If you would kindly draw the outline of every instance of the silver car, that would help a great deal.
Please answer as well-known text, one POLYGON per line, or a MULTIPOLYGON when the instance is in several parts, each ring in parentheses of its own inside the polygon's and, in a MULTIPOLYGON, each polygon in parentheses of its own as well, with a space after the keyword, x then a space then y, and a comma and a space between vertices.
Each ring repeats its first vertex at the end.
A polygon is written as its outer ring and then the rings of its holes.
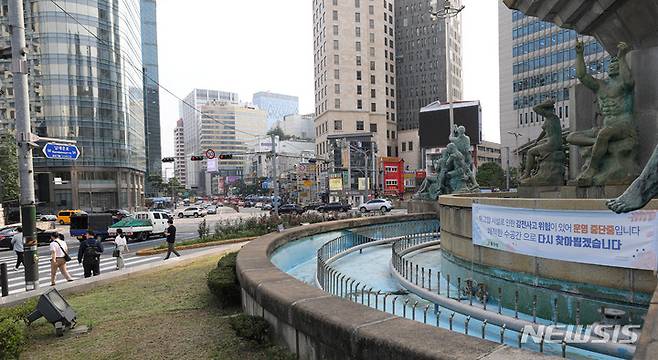
POLYGON ((390 211, 394 208, 392 204, 389 200, 383 199, 374 199, 367 202, 363 203, 359 206, 360 211, 364 213, 372 211, 378 211, 386 212, 390 211))

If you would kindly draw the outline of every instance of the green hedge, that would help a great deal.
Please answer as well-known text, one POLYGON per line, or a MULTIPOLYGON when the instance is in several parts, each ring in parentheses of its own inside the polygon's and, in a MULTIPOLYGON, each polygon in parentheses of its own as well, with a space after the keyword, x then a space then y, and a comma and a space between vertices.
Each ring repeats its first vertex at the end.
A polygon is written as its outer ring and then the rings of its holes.
POLYGON ((240 306, 241 300, 241 291, 236 272, 236 265, 237 253, 232 253, 226 255, 219 260, 216 268, 213 269, 208 273, 207 284, 210 290, 216 297, 222 307, 240 306))
POLYGON ((24 321, 28 314, 34 310, 36 305, 36 299, 32 299, 21 305, 10 307, 0 308, 0 359, 18 359, 20 354, 24 348, 26 342, 27 330, 26 325, 24 321))
POLYGON ((260 344, 265 344, 269 343, 270 331, 270 327, 266 320, 260 317, 252 316, 244 314, 240 314, 230 318, 229 321, 231 326, 238 336, 245 339, 255 341, 260 344))

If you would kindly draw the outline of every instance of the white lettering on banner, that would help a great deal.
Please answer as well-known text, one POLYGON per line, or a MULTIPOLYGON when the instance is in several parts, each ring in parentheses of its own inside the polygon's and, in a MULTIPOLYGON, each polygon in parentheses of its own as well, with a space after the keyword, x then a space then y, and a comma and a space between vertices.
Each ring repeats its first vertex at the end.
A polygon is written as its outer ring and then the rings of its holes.
POLYGON ((608 211, 572 211, 514 208, 477 204, 473 204, 472 229, 473 244, 508 252, 557 260, 638 269, 657 270, 657 255, 658 223, 656 211, 638 211, 627 214, 618 214, 608 211))

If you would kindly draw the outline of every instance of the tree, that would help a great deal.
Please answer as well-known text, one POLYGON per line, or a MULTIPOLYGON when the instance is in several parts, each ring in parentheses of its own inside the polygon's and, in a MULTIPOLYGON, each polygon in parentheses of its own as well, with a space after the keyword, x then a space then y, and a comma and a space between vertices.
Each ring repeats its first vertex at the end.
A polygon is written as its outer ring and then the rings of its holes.
POLYGON ((17 151, 17 147, 14 134, 7 132, 0 132, 0 202, 13 201, 18 200, 20 192, 17 151))
POLYGON ((291 137, 285 134, 281 128, 277 126, 277 127, 270 129, 267 133, 268 136, 272 136, 273 135, 278 136, 280 141, 283 141, 291 139, 291 137))
POLYGON ((501 166, 494 162, 487 162, 478 167, 477 174, 476 178, 478 183, 481 187, 492 188, 504 188, 506 180, 504 171, 501 166))

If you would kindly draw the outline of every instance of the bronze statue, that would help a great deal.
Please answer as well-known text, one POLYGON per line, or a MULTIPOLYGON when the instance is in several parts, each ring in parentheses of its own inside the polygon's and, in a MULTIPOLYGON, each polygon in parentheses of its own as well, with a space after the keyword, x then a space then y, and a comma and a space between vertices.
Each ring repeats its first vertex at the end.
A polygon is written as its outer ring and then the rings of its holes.
POLYGON ((545 120, 542 126, 542 132, 535 141, 535 145, 527 152, 523 176, 520 182, 524 185, 545 186, 555 185, 559 186, 564 184, 564 179, 565 169, 564 165, 565 155, 563 149, 561 124, 559 118, 555 113, 555 102, 552 98, 532 108, 537 114, 543 116, 545 120))
POLYGON ((641 174, 620 197, 607 201, 607 206, 613 211, 617 213, 624 213, 639 209, 645 206, 653 197, 658 196, 658 146, 657 146, 641 174))
POLYGON ((585 186, 629 183, 639 174, 639 166, 637 162, 638 144, 638 137, 633 114, 634 106, 634 81, 625 58, 631 48, 625 43, 619 43, 617 56, 611 59, 608 72, 609 76, 608 80, 598 80, 587 73, 584 60, 584 46, 582 42, 577 42, 576 47, 577 58, 576 65, 577 75, 580 82, 596 93, 600 111, 603 117, 603 126, 572 133, 567 137, 567 142, 573 145, 590 148, 581 153, 586 160, 582 172, 577 179, 578 185, 585 186))

